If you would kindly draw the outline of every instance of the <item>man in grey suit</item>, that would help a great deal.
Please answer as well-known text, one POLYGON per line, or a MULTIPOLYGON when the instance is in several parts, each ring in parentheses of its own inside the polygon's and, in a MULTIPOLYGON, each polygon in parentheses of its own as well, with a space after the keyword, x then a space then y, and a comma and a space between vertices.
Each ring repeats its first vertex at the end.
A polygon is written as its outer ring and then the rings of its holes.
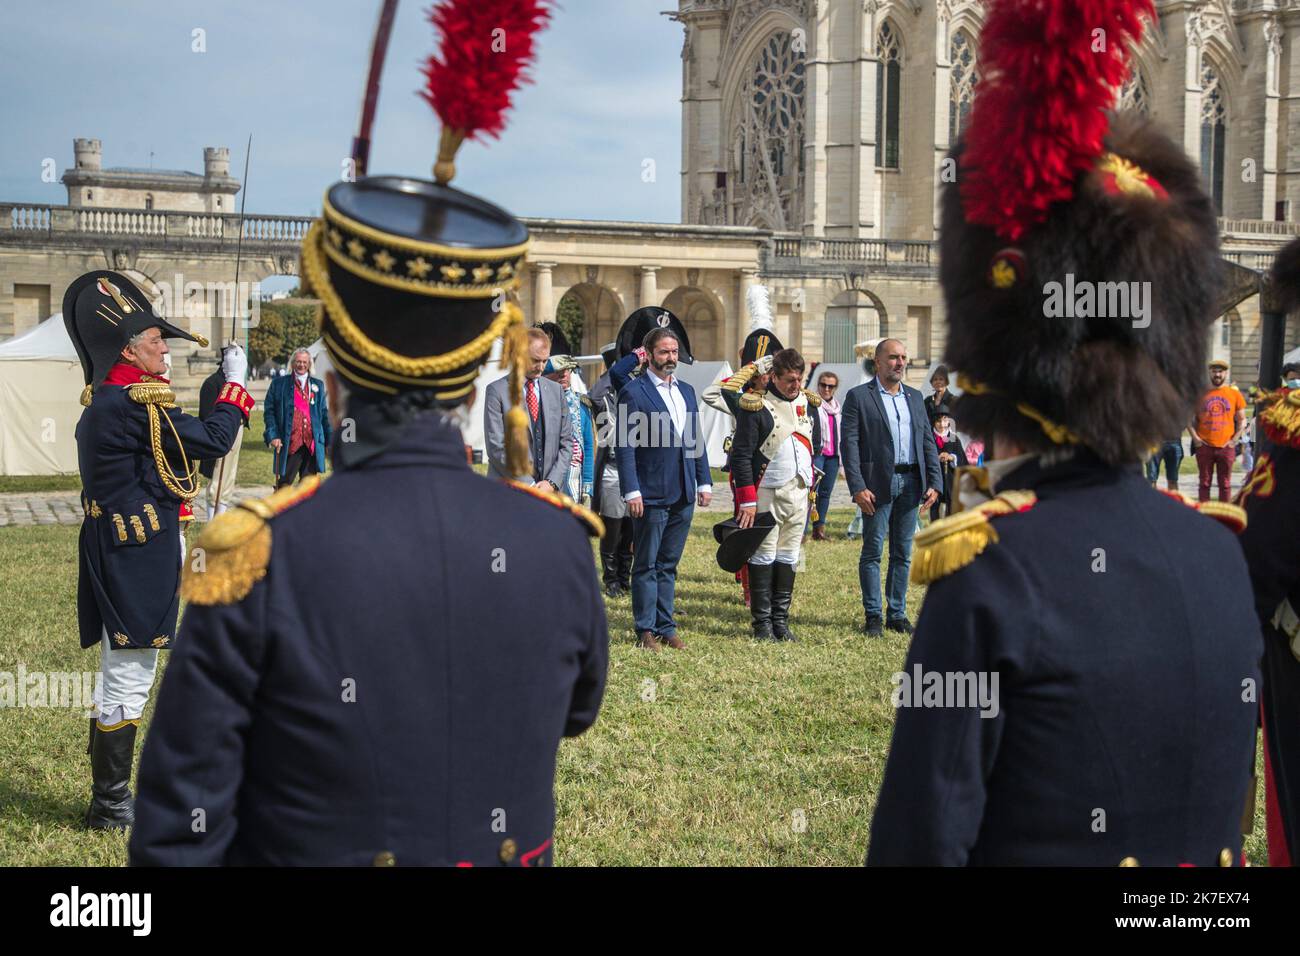
MULTIPOLYGON (((528 333, 528 365, 524 384, 523 405, 529 421, 528 436, 533 473, 518 478, 521 482, 535 485, 541 490, 554 492, 564 487, 574 452, 572 428, 562 386, 541 376, 550 354, 550 340, 541 328, 529 328, 528 333)), ((510 405, 508 375, 491 383, 486 388, 485 437, 489 477, 512 478, 506 465, 504 416, 510 405)))
POLYGON ((859 571, 867 635, 878 636, 882 633, 880 565, 885 536, 888 532, 890 560, 886 585, 888 614, 885 626, 908 635, 913 629, 906 615, 905 603, 918 507, 931 507, 943 486, 937 447, 920 391, 902 384, 908 360, 903 342, 887 338, 878 344, 875 352, 876 378, 850 390, 843 403, 842 436, 843 464, 851 497, 864 514, 863 543, 859 571))

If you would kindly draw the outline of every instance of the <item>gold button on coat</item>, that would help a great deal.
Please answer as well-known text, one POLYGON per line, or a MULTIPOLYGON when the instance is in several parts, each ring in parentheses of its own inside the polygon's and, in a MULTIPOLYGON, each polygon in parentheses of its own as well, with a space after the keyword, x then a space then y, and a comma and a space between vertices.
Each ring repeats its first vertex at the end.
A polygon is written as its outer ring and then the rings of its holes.
POLYGON ((517 854, 517 843, 511 838, 507 838, 502 842, 499 852, 499 856, 502 863, 509 863, 513 861, 517 854))

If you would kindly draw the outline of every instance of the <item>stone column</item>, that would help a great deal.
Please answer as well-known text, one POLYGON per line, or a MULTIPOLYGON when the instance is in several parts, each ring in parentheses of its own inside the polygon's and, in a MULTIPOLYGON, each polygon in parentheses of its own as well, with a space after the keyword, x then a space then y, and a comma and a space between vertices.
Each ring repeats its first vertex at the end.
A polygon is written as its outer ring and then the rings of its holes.
POLYGON ((656 272, 662 267, 658 266, 641 265, 640 270, 640 288, 638 304, 638 308, 661 305, 658 299, 656 272))
POLYGON ((534 273, 533 315, 529 317, 532 325, 539 325, 544 322, 554 322, 555 316, 552 289, 552 271, 557 263, 550 262, 536 262, 532 264, 534 273))

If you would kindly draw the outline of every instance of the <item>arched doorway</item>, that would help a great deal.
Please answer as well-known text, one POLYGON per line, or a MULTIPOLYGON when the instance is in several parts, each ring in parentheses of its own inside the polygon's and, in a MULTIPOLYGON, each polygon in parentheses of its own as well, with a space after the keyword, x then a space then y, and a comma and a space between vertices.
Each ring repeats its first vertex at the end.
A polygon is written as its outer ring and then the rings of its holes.
POLYGON ((859 342, 880 338, 886 331, 886 314, 882 303, 874 295, 859 289, 847 289, 836 296, 828 307, 824 322, 822 362, 855 362, 854 346, 859 342))
POLYGON ((664 308, 674 313, 682 322, 690 339, 693 357, 699 360, 713 360, 724 359, 735 364, 736 356, 722 354, 720 330, 724 319, 724 309, 722 304, 712 292, 695 286, 678 286, 662 302, 664 308))
POLYGON ((591 282, 574 284, 559 297, 556 309, 556 321, 566 332, 574 348, 581 354, 596 354, 601 346, 614 339, 626 315, 622 301, 617 292, 602 284, 591 282))

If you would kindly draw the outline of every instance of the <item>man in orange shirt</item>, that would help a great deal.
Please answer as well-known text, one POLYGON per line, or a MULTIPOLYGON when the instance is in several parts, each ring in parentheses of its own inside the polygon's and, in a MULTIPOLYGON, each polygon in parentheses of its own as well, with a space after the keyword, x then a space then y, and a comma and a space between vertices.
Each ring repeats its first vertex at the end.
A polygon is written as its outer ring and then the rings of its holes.
POLYGON ((1245 399, 1236 387, 1227 383, 1229 364, 1217 358, 1209 363, 1211 387, 1199 400, 1192 435, 1192 446, 1197 460, 1199 473, 1198 501, 1209 501, 1212 476, 1216 469, 1220 501, 1230 501, 1230 477, 1235 455, 1235 447, 1245 426, 1245 399))

